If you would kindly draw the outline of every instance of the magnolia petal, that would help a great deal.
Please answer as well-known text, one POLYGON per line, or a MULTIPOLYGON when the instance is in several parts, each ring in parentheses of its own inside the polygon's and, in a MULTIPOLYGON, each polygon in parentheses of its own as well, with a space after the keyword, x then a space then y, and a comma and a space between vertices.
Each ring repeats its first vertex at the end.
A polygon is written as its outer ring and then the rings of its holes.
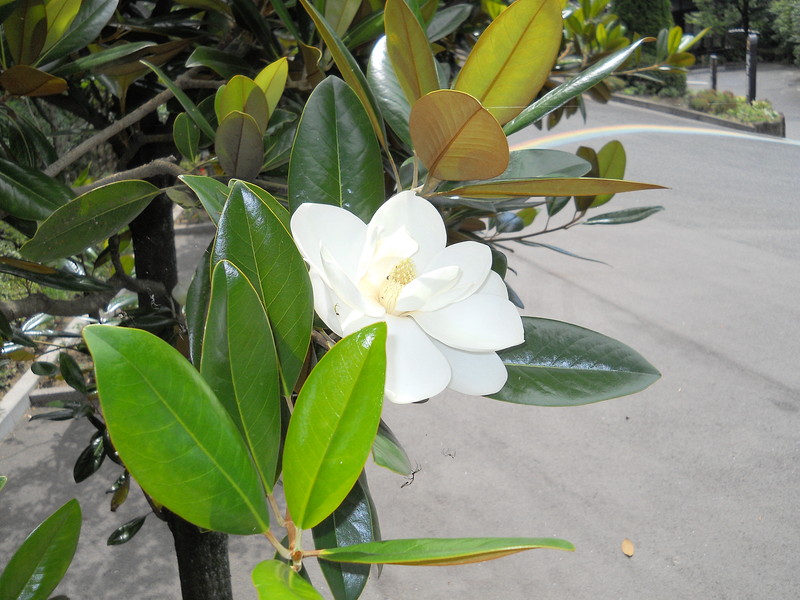
POLYGON ((437 298, 447 292, 460 282, 461 276, 461 269, 456 266, 446 266, 427 273, 415 279, 402 288, 394 309, 399 312, 408 312, 418 310, 428 305, 433 297, 437 298))
POLYGON ((315 269, 311 269, 309 274, 311 282, 314 301, 314 307, 317 314, 326 325, 338 335, 344 337, 344 332, 341 323, 341 317, 342 311, 346 309, 348 314, 353 310, 344 304, 331 290, 315 269))
POLYGON ((447 386, 451 378, 451 371, 448 361, 430 339, 411 318, 387 316, 387 340, 386 345, 387 367, 385 394, 390 401, 403 404, 427 399, 443 391, 447 386))
POLYGON ((501 297, 487 294, 477 294, 459 302, 431 312, 417 312, 412 315, 414 319, 428 335, 454 348, 471 351, 494 351, 521 344, 524 340, 522 321, 516 308, 510 301, 501 297))
POLYGON ((320 249, 325 247, 351 279, 355 279, 359 260, 366 234, 367 227, 358 217, 346 210, 332 205, 309 203, 304 203, 297 208, 291 218, 290 226, 296 245, 306 260, 313 267, 323 271, 320 249))
POLYGON ((492 259, 490 249, 485 245, 478 242, 465 241, 447 247, 433 259, 429 265, 430 270, 449 265, 455 265, 461 270, 461 276, 456 286, 442 291, 431 298, 420 310, 433 311, 462 300, 476 292, 484 283, 491 268, 492 259))
MULTIPOLYGON (((404 227, 420 247, 413 257, 414 263, 420 272, 428 271, 427 264, 440 252, 446 247, 446 230, 441 217, 437 210, 430 202, 418 196, 413 191, 404 191, 395 195, 378 209, 369 224, 368 229, 376 229, 376 236, 385 237, 404 227)), ((371 239, 371 233, 367 233, 367 239, 371 239)))
POLYGON ((505 283, 501 276, 494 271, 490 271, 486 280, 477 291, 478 294, 486 294, 498 296, 504 299, 508 299, 508 291, 505 283))
POLYGON ((433 339, 436 346, 449 362, 451 369, 451 378, 448 388, 467 395, 489 395, 497 392, 505 385, 508 374, 501 358, 494 352, 471 352, 455 349, 433 339))

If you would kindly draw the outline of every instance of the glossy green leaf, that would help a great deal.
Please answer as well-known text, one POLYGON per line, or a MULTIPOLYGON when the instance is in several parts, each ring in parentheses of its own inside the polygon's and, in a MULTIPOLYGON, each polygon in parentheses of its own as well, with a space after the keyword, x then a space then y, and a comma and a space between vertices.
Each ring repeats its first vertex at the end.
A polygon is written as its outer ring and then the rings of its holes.
POLYGON ((113 545, 120 545, 126 543, 136 535, 143 525, 147 516, 146 514, 135 518, 129 521, 113 531, 107 540, 106 544, 110 546, 113 545))
POLYGON ((130 489, 130 483, 131 479, 128 470, 123 470, 114 485, 105 493, 113 493, 110 505, 110 510, 114 512, 124 503, 128 496, 130 489))
POLYGON ((395 74, 387 50, 387 39, 383 35, 374 46, 370 56, 367 73, 368 83, 375 93, 378 105, 383 116, 394 133, 410 148, 412 143, 408 125, 411 110, 411 106, 405 95, 395 74))
POLYGON ((372 451, 373 459, 378 465, 386 468, 404 476, 408 476, 413 469, 411 462, 407 454, 394 434, 382 419, 379 425, 377 434, 373 444, 372 451))
POLYGON ((22 0, 17 5, 4 24, 4 32, 10 53, 15 63, 24 65, 33 64, 44 46, 47 28, 45 3, 41 0, 22 0))
POLYGON ((324 18, 309 0, 299 0, 302 5, 313 21, 320 35, 325 42, 343 78, 360 99, 366 111, 376 136, 382 146, 386 146, 386 136, 383 121, 374 96, 368 85, 365 77, 354 58, 339 37, 332 29, 324 18))
POLYGON ((214 261, 230 260, 256 288, 266 308, 279 357, 284 395, 290 395, 297 380, 308 350, 313 317, 313 302, 310 282, 305 264, 285 224, 288 218, 286 210, 263 190, 264 200, 240 182, 236 182, 221 217, 214 252, 214 261))
POLYGON ((324 4, 324 18, 330 25, 335 33, 341 37, 346 33, 352 23, 361 4, 361 0, 326 0, 324 4))
POLYGON ((343 42, 348 49, 352 49, 374 40, 383 35, 384 31, 383 16, 384 18, 382 7, 375 11, 365 17, 352 26, 342 38, 343 42))
POLYGON ((104 461, 105 457, 104 441, 102 433, 98 432, 93 435, 90 443, 81 453, 78 457, 73 468, 73 478, 76 483, 80 483, 85 480, 97 471, 104 461))
MULTIPOLYGON (((376 511, 369 490, 365 473, 362 473, 353 488, 341 504, 335 511, 312 530, 316 548, 330 548, 341 547, 380 540, 380 531, 376 511)), ((319 565, 335 600, 357 600, 364 588, 370 575, 370 565, 365 565, 320 561, 319 565)))
POLYGON ((340 341, 325 355, 311 372, 297 399, 286 437, 283 461, 284 489, 288 508, 296 525, 304 530, 317 525, 338 507, 350 491, 361 473, 377 431, 383 402, 386 362, 385 353, 386 323, 380 322, 364 328, 340 341))
POLYGON ((146 61, 140 61, 155 73, 156 73, 159 79, 175 96, 189 116, 206 136, 211 140, 215 139, 215 131, 211 126, 206 118, 194 103, 182 89, 178 86, 157 66, 146 61))
POLYGON ((307 102, 297 130, 289 165, 288 187, 290 208, 293 212, 301 203, 310 202, 333 205, 345 208, 367 222, 384 200, 384 179, 379 147, 362 104, 354 92, 341 79, 330 77, 317 86, 307 102))
POLYGON ((387 0, 385 8, 384 19, 386 34, 386 48, 399 83, 409 103, 412 104, 428 93, 440 88, 435 64, 429 41, 419 21, 404 0, 387 0))
POLYGON ((66 384, 74 389, 82 393, 88 393, 88 388, 82 371, 76 360, 66 351, 61 351, 58 357, 60 370, 66 384))
POLYGON ((74 198, 74 194, 69 187, 35 169, 28 168, 0 158, 0 210, 21 219, 36 221, 45 220, 53 211, 62 206, 74 198))
MULTIPOLYGON (((274 36, 269 22, 265 16, 261 14, 260 6, 250 0, 231 0, 234 15, 238 23, 243 29, 251 31, 262 46, 269 54, 277 58, 278 50, 278 43, 274 36)), ((273 5, 279 0, 273 0, 269 3, 273 5)), ((300 35, 295 37, 300 40, 300 35)))
POLYGON ((445 8, 436 12, 427 27, 426 32, 428 39, 431 43, 435 42, 447 36, 456 31, 463 22, 470 16, 472 9, 471 4, 457 4, 445 8))
POLYGON ((322 596, 302 576, 297 573, 287 564, 279 560, 269 560, 258 563, 252 572, 252 580, 258 594, 258 600, 323 600, 322 596))
POLYGON ((0 257, 0 273, 21 277, 44 286, 63 290, 92 292, 112 290, 112 286, 90 276, 83 276, 70 272, 58 270, 48 266, 7 257, 0 257))
POLYGON ((5 486, 7 482, 8 479, 7 476, 0 476, 0 490, 2 490, 5 486))
POLYGON ((202 66, 208 67, 224 78, 229 79, 239 74, 249 71, 250 65, 240 57, 213 47, 205 46, 197 46, 187 60, 185 66, 189 68, 193 67, 202 66))
POLYGON ((414 103, 409 122, 409 128, 415 152, 432 177, 443 180, 489 179, 504 173, 509 161, 509 152, 507 139, 495 118, 473 97, 466 93, 452 90, 439 90, 430 93, 414 103))
MULTIPOLYGON (((600 177, 612 179, 621 179, 624 177, 626 165, 626 154, 623 146, 619 141, 613 140, 604 145, 597 153, 598 168, 600 177)), ((600 206, 606 203, 613 198, 614 194, 598 194, 594 199, 591 205, 592 208, 600 206)))
POLYGON ((498 353, 508 369, 508 381, 502 390, 490 396, 495 399, 521 404, 544 406, 573 406, 597 402, 634 393, 645 389, 660 377, 660 373, 638 353, 624 344, 601 334, 575 325, 552 320, 524 316, 525 343, 498 353))
POLYGON ((106 424, 115 447, 131 474, 151 497, 185 519, 203 528, 243 535, 265 532, 269 526, 269 518, 259 477, 235 424, 197 371, 179 352, 157 337, 141 330, 97 325, 91 325, 82 331, 95 363, 97 385, 106 424))
POLYGON ((437 195, 444 195, 480 199, 545 196, 585 196, 606 193, 617 193, 653 189, 663 189, 663 186, 652 184, 620 180, 580 177, 582 178, 545 178, 477 183, 466 186, 459 186, 443 192, 437 192, 437 195))
POLYGON ((46 376, 48 377, 53 376, 59 373, 59 369, 58 366, 50 362, 44 361, 36 361, 31 364, 31 371, 35 374, 39 376, 46 376))
POLYGON ((278 108, 272 117, 271 124, 266 133, 264 140, 264 163, 261 171, 268 171, 286 165, 289 161, 299 119, 295 114, 278 108))
POLYGON ((177 115, 173 124, 173 139, 178 150, 191 163, 195 163, 198 158, 199 152, 200 130, 185 112, 177 115))
POLYGON ((327 549, 320 551, 319 558, 333 561, 372 564, 392 564, 422 566, 435 566, 465 564, 495 559, 527 550, 542 548, 573 551, 574 547, 571 543, 557 538, 426 538, 389 540, 355 545, 342 548, 327 549))
POLYGON ((62 77, 66 77, 80 72, 93 69, 123 58, 156 44, 149 41, 144 42, 136 42, 122 43, 75 59, 68 62, 63 63, 51 70, 52 74, 62 77))
POLYGON ((647 207, 642 207, 627 209, 599 215, 590 218, 583 222, 583 224, 590 225, 609 225, 626 224, 640 221, 658 212, 664 210, 662 206, 651 206, 647 207))
POLYGON ((77 546, 81 524, 81 510, 77 500, 71 499, 38 526, 26 539, 10 559, 0 578, 0 600, 46 600, 64 576, 73 558, 77 546))
POLYGON ((227 174, 233 177, 244 179, 252 179, 257 176, 262 166, 263 150, 262 134, 258 124, 253 117, 245 113, 235 111, 228 114, 219 125, 215 137, 215 147, 220 165, 227 174))
POLYGON ((50 62, 61 59, 74 52, 83 48, 96 39, 114 14, 118 4, 118 0, 83 0, 80 9, 65 34, 38 58, 37 64, 45 65, 50 62))
POLYGON ((264 93, 268 104, 268 112, 270 116, 274 113, 285 87, 288 75, 288 61, 286 57, 282 58, 268 65, 260 71, 254 80, 256 84, 264 93))
POLYGON ((22 246, 20 254, 34 261, 44 261, 65 257, 76 254, 114 234, 137 216, 161 190, 148 182, 137 180, 126 180, 108 184, 89 191, 57 209, 41 224, 34 237, 22 246))
POLYGON ((189 187, 196 194, 212 222, 217 226, 224 206, 231 190, 224 184, 219 181, 206 176, 192 175, 180 175, 179 179, 189 187))
MULTIPOLYGON (((290 217, 289 213, 280 202, 279 202, 267 191, 252 183, 243 181, 240 183, 251 192, 265 205, 271 210, 275 218, 277 218, 287 231, 290 231, 290 217)), ((229 186, 232 190, 239 182, 237 180, 229 180, 229 186)))
POLYGON ((651 38, 643 38, 633 43, 629 46, 603 59, 573 78, 555 88, 531 104, 509 122, 504 125, 503 129, 508 136, 540 120, 548 114, 564 105, 568 101, 586 91, 603 80, 626 62, 631 56, 642 44, 653 39, 651 38))
POLYGON ((561 7, 559 0, 517 0, 499 15, 481 35, 470 53, 453 86, 457 90, 468 93, 476 98, 503 124, 515 117, 527 106, 539 91, 549 75, 559 49, 562 30, 561 7))
POLYGON ((200 372, 236 424, 247 443, 267 491, 271 493, 274 484, 281 438, 280 396, 280 380, 275 346, 266 312, 254 287, 236 267, 227 261, 220 261, 215 267, 212 275, 211 294, 203 342, 200 372))
POLYGON ((202 342, 210 297, 211 281, 211 261, 214 242, 212 240, 198 263, 188 290, 185 305, 185 313, 187 333, 189 344, 189 358, 193 365, 199 368, 202 352, 202 342))

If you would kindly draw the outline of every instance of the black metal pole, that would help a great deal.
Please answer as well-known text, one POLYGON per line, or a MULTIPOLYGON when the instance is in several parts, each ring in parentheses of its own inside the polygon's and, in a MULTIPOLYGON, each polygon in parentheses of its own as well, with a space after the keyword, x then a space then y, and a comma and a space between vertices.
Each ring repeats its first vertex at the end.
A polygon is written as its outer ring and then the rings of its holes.
POLYGON ((710 82, 712 90, 717 91, 717 79, 718 57, 716 54, 710 54, 710 75, 711 79, 710 82))
POLYGON ((757 34, 749 34, 747 39, 746 60, 746 73, 748 81, 748 90, 747 99, 751 104, 756 98, 756 80, 757 64, 758 38, 757 34))

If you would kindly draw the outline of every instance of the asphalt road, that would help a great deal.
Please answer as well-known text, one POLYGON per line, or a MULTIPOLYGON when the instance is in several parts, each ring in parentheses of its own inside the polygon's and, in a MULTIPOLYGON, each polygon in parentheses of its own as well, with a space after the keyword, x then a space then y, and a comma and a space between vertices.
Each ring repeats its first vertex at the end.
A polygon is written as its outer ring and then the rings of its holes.
MULTIPOLYGON (((629 152, 628 178, 660 183, 671 189, 617 196, 608 210, 659 203, 667 209, 642 223, 616 227, 577 227, 545 240, 607 264, 585 262, 544 250, 519 249, 510 262, 518 273, 509 280, 526 302, 525 314, 561 319, 600 331, 636 348, 664 373, 662 379, 643 394, 570 410, 522 407, 449 393, 417 406, 386 406, 385 418, 421 469, 412 483, 370 464, 369 478, 385 537, 558 536, 574 542, 577 552, 534 551, 478 565, 434 568, 386 567, 380 579, 371 581, 363 599, 618 599, 632 600, 800 598, 796 560, 800 547, 796 500, 800 494, 800 372, 797 359, 800 328, 800 225, 797 169, 800 145, 747 137, 632 107, 591 105, 588 124, 573 120, 551 134, 533 131, 531 135, 564 150, 620 138, 629 152), (619 548, 624 538, 634 541, 635 553, 629 559, 619 548), (620 122, 632 129, 611 130, 620 122)), ((85 515, 79 554, 59 592, 74 598, 178 599, 173 557, 152 560, 171 539, 165 528, 152 517, 129 545, 107 548, 104 541, 112 529, 147 510, 137 493, 115 514, 109 513, 104 492, 117 475, 111 465, 80 486, 71 483, 71 464, 92 435, 87 423, 33 423, 19 426, 14 436, 0 443, 0 471, 9 476, 0 511, 0 564, 39 520, 70 497, 79 496, 85 515)), ((236 597, 254 598, 248 570, 271 553, 259 540, 235 539, 231 541, 236 597)))

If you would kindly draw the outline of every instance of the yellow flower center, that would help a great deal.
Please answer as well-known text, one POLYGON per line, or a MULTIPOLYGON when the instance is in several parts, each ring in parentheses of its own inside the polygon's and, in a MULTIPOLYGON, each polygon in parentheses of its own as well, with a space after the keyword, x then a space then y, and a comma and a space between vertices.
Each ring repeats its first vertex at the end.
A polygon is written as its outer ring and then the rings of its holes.
POLYGON ((384 281, 381 282, 378 291, 378 300, 389 313, 394 313, 395 306, 398 298, 403 288, 417 277, 416 269, 413 262, 410 258, 406 258, 397 263, 389 272, 384 281))

